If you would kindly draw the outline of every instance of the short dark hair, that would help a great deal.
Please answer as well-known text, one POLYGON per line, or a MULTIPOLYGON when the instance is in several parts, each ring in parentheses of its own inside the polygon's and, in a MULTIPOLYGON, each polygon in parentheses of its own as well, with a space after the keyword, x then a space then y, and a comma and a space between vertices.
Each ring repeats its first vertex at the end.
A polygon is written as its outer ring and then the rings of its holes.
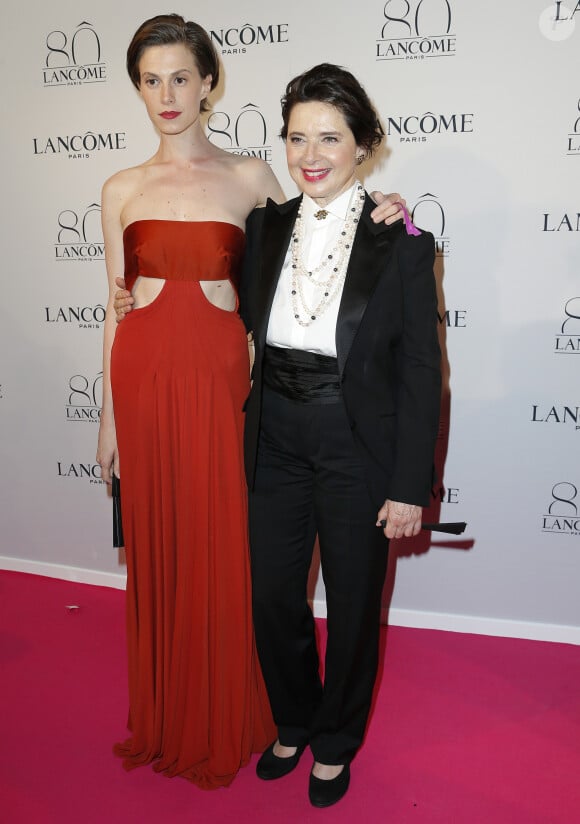
POLYGON ((347 70, 334 64, 324 63, 313 67, 290 81, 287 86, 285 94, 281 100, 283 124, 280 135, 283 139, 287 138, 289 120, 291 111, 297 103, 310 102, 322 102, 333 106, 341 112, 355 139, 357 145, 364 149, 368 158, 380 144, 384 136, 384 132, 372 103, 359 81, 347 70))
MULTIPOLYGON (((219 59, 215 48, 206 30, 195 22, 187 21, 181 16, 177 14, 157 15, 145 21, 136 31, 128 48, 126 63, 128 73, 135 87, 139 90, 140 80, 140 73, 139 64, 145 50, 150 47, 163 45, 184 44, 191 52, 201 77, 212 76, 211 91, 217 85, 219 78, 219 59)), ((210 108, 204 99, 200 107, 200 111, 206 111, 210 108)))

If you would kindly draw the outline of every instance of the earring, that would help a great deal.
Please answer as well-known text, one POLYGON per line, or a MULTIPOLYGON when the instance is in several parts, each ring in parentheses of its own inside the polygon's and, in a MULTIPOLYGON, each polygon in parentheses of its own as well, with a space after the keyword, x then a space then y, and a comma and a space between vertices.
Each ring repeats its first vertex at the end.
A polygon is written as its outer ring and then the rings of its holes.
POLYGON ((363 154, 355 156, 355 160, 357 165, 361 165, 365 159, 365 155, 363 154))

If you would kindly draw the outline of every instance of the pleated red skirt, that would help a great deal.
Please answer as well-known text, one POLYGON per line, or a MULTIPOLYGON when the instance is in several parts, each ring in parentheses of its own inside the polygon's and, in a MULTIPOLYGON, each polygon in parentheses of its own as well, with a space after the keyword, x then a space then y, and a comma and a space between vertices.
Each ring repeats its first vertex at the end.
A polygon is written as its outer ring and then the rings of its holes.
POLYGON ((244 327, 237 313, 221 310, 208 301, 197 281, 167 281, 154 303, 132 312, 117 328, 111 360, 111 376, 120 459, 123 521, 127 560, 127 622, 129 673, 129 739, 114 748, 129 768, 153 762, 155 769, 169 776, 181 775, 205 789, 228 785, 253 752, 261 751, 276 737, 255 648, 251 614, 251 592, 242 447, 243 405, 249 390, 247 343, 244 327))

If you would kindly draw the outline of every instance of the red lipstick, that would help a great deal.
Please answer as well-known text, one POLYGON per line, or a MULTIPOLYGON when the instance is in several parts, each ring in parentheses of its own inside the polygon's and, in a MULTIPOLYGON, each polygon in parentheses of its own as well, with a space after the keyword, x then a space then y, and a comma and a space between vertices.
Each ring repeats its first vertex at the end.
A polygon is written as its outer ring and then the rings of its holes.
POLYGON ((165 119, 169 120, 174 119, 180 115, 180 112, 176 111, 165 111, 160 113, 160 116, 165 119))
POLYGON ((327 169, 302 169, 303 176, 306 181, 314 183, 323 180, 330 173, 330 169, 326 168, 327 169))

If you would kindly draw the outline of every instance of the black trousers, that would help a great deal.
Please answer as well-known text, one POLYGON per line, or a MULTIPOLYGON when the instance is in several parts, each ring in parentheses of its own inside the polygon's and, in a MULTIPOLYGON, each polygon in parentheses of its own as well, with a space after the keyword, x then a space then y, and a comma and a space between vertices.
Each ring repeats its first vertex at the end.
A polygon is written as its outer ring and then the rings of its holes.
POLYGON ((280 742, 289 747, 309 741, 315 760, 327 764, 349 763, 363 740, 377 669, 381 593, 387 564, 388 543, 381 529, 376 527, 377 507, 371 502, 342 401, 322 404, 298 403, 265 388, 255 484, 249 498, 254 624, 258 651, 280 742), (313 616, 307 601, 307 582, 316 533, 319 537, 322 572, 326 590, 328 639, 326 652, 324 686, 320 679, 313 616))

